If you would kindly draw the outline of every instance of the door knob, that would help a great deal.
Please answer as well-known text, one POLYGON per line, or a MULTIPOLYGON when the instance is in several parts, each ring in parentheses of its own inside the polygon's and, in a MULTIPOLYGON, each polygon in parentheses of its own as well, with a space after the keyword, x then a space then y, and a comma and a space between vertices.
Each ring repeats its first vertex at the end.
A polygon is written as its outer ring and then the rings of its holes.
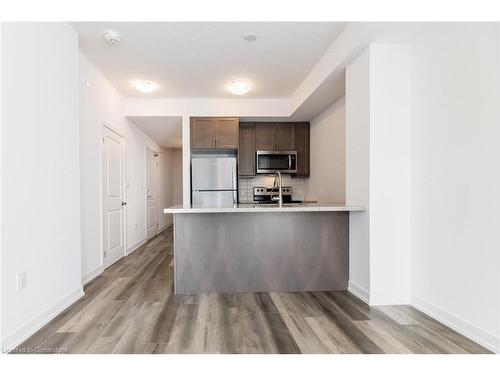
POLYGON ((124 206, 128 205, 127 204, 127 203, 122 201, 121 205, 124 206))

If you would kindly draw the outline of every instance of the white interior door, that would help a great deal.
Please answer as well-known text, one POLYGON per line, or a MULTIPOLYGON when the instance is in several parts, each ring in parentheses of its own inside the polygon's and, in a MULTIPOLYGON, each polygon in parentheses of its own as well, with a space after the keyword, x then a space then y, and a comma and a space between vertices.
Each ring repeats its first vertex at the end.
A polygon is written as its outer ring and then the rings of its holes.
POLYGON ((150 238, 157 234, 158 227, 157 204, 157 178, 158 158, 156 153, 148 148, 147 147, 146 158, 146 176, 147 198, 146 206, 147 218, 147 237, 150 238))
POLYGON ((125 217, 124 213, 125 209, 124 184, 124 144, 122 136, 103 126, 102 169, 103 217, 103 261, 104 267, 107 267, 123 257, 125 253, 125 217))

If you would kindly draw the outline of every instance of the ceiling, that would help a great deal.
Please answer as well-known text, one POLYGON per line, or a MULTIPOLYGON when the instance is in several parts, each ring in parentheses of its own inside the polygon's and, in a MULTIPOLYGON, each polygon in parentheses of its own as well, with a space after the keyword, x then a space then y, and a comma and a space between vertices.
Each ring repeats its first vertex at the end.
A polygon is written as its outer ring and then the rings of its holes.
POLYGON ((225 86, 228 81, 239 78, 251 79, 255 87, 244 98, 287 98, 291 96, 315 64, 345 27, 346 23, 332 22, 77 22, 71 24, 80 35, 80 49, 106 78, 117 88, 124 97, 140 97, 213 98, 236 97, 226 90, 225 86), (151 94, 142 94, 130 83, 136 79, 152 80, 159 85, 158 89, 151 94), (118 46, 112 47, 103 40, 102 35, 107 28, 118 31, 122 38, 118 46), (251 32, 257 33, 258 37, 254 42, 244 41, 244 35, 251 32))
POLYGON ((164 148, 176 148, 182 146, 182 117, 166 117, 144 116, 132 116, 127 118, 132 121, 136 125, 147 135, 160 146, 164 148))

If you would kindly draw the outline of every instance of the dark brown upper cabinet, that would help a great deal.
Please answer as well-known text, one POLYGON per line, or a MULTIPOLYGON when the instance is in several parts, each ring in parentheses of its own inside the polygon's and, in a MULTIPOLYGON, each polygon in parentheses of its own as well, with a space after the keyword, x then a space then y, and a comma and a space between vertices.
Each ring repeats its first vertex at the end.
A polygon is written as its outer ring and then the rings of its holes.
POLYGON ((256 128, 255 123, 240 123, 239 140, 238 163, 238 172, 239 176, 244 177, 252 177, 256 174, 255 170, 256 154, 256 128))
POLYGON ((297 173, 291 176, 302 177, 310 177, 310 132, 309 123, 305 122, 283 123, 240 123, 239 168, 239 176, 250 177, 255 176, 255 153, 257 150, 262 151, 297 151, 297 173))
POLYGON ((191 120, 191 149, 237 149, 238 147, 239 135, 239 122, 238 118, 222 118, 208 117, 204 118, 198 117, 193 117, 191 120))
POLYGON ((295 123, 295 148, 297 152, 297 172, 294 176, 301 177, 310 177, 310 123, 295 123))
POLYGON ((263 151, 290 151, 295 149, 294 140, 294 123, 256 123, 256 149, 263 151))
POLYGON ((216 122, 214 118, 191 118, 191 148, 215 148, 215 136, 216 122))
POLYGON ((295 123, 280 123, 276 125, 276 150, 281 151, 291 151, 295 150, 294 138, 295 128, 295 123))
POLYGON ((276 123, 257 123, 255 126, 256 150, 263 151, 272 151, 276 150, 276 123))

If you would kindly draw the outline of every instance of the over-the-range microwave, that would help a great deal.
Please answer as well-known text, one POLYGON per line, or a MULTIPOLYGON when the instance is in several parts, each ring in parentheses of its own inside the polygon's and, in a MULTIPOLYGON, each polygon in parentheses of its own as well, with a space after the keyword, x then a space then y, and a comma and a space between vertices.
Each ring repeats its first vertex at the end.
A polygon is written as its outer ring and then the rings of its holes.
POLYGON ((276 173, 278 170, 282 173, 288 173, 292 174, 297 172, 297 151, 256 151, 256 170, 257 174, 265 174, 276 173))

